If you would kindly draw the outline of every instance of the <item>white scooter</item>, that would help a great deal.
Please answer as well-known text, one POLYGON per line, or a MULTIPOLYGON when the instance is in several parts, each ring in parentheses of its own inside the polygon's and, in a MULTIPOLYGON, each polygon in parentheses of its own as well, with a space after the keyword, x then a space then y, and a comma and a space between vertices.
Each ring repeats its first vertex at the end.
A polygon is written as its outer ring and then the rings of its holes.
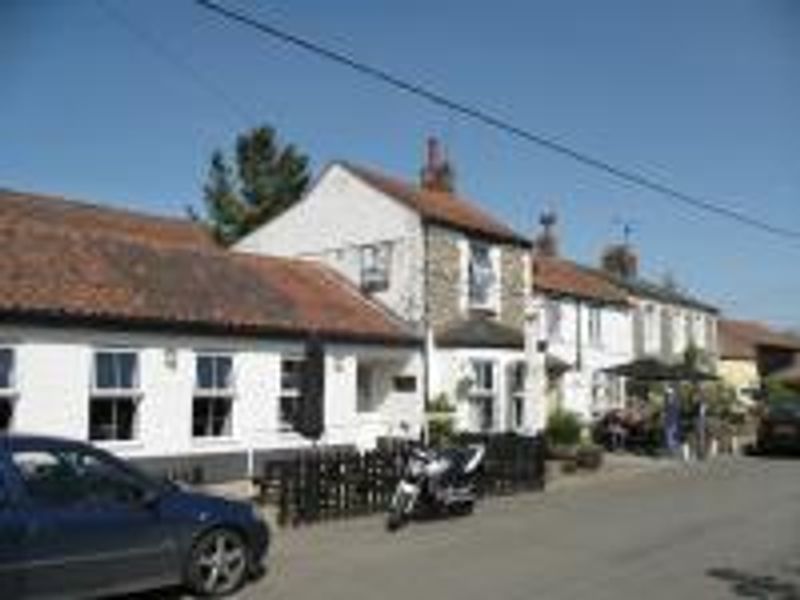
POLYGON ((477 498, 476 485, 478 471, 485 454, 485 445, 474 445, 466 448, 450 448, 439 451, 418 449, 413 450, 405 466, 403 474, 398 483, 389 508, 386 524, 388 530, 393 531, 399 528, 415 514, 424 511, 434 513, 469 514, 473 509, 477 498))

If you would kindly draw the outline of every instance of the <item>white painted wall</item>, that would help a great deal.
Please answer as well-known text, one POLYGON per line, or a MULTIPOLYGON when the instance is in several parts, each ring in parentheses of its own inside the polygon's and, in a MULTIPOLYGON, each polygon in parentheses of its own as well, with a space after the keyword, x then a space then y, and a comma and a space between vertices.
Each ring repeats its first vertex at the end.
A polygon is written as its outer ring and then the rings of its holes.
MULTIPOLYGON (((459 394, 462 389, 459 384, 463 380, 472 378, 471 360, 486 360, 495 364, 495 401, 493 431, 508 431, 511 407, 509 372, 510 368, 514 363, 526 361, 526 354, 521 350, 481 348, 460 348, 458 349, 438 349, 434 351, 433 360, 437 366, 435 379, 431 381, 433 398, 442 393, 446 394, 451 404, 455 406, 455 425, 458 430, 471 431, 475 429, 472 417, 469 398, 459 394)), ((532 404, 531 398, 526 398, 524 425, 517 431, 531 433, 537 429, 534 422, 538 407, 532 404)))
POLYGON ((534 302, 556 303, 560 307, 561 325, 559 333, 551 332, 549 325, 545 324, 549 353, 573 367, 562 376, 560 393, 563 408, 576 413, 588 421, 596 414, 611 408, 620 401, 618 385, 601 374, 603 369, 628 362, 633 359, 633 325, 630 309, 621 306, 591 303, 581 299, 554 296, 537 293, 534 302), (594 309, 598 310, 601 323, 601 335, 597 340, 590 338, 590 312, 594 309))
POLYGON ((656 356, 665 359, 680 359, 692 342, 699 349, 705 351, 714 359, 718 356, 716 329, 718 319, 715 314, 695 308, 665 303, 643 298, 632 298, 633 304, 641 316, 639 321, 644 329, 642 333, 635 332, 634 335, 642 335, 644 341, 643 354, 649 356, 656 356), (646 326, 646 315, 649 311, 653 316, 651 327, 646 326), (664 339, 665 328, 670 331, 671 343, 667 344, 664 339), (663 321, 667 317, 671 324, 665 327, 663 321))
MULTIPOLYGON (((139 435, 135 441, 107 442, 105 446, 121 455, 148 457, 249 450, 265 450, 310 445, 296 433, 281 431, 278 423, 281 357, 302 354, 303 346, 296 342, 252 339, 148 334, 18 326, 2 326, 0 330, 0 340, 15 349, 16 363, 15 376, 17 394, 13 430, 83 439, 88 437, 90 381, 94 350, 108 347, 131 349, 139 353, 139 374, 142 396, 139 407, 139 435), (231 437, 198 439, 192 437, 191 427, 196 352, 229 352, 233 357, 235 395, 231 437), (168 352, 174 352, 174 365, 167 360, 168 352)), ((422 353, 416 348, 330 344, 326 348, 326 430, 321 444, 374 445, 376 435, 420 435, 424 405, 422 395, 422 353), (414 375, 419 383, 415 392, 401 394, 388 390, 377 414, 379 425, 366 430, 356 412, 356 363, 363 356, 386 357, 388 379, 397 374, 414 375)))
POLYGON ((244 238, 234 246, 235 250, 260 254, 318 259, 336 269, 358 285, 360 281, 361 249, 364 245, 387 242, 392 244, 392 262, 389 289, 375 293, 375 298, 381 301, 405 319, 414 322, 420 321, 423 314, 423 259, 424 251, 421 220, 416 212, 371 187, 352 174, 342 165, 334 163, 327 168, 303 199, 289 210, 244 238))

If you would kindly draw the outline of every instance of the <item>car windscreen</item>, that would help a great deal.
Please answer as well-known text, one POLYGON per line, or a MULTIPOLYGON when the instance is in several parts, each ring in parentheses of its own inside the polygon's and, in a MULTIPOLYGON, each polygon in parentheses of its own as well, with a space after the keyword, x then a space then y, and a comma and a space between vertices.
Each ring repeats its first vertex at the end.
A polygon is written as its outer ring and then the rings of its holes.
POLYGON ((786 419, 796 419, 800 420, 800 398, 787 398, 780 401, 772 402, 768 410, 768 416, 771 418, 786 419))

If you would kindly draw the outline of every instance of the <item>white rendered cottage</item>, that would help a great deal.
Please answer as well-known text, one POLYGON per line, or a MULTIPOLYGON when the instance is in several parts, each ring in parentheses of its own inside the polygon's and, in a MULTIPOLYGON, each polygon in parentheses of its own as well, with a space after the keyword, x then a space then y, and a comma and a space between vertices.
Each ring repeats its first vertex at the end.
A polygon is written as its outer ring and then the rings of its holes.
POLYGON ((568 260, 552 256, 535 256, 534 261, 534 302, 545 314, 541 340, 545 342, 546 355, 548 410, 563 409, 576 413, 586 422, 611 409, 623 407, 625 402, 624 381, 620 378, 607 375, 606 369, 629 362, 633 359, 633 328, 631 307, 624 292, 587 268, 568 260))
POLYGON ((248 253, 310 258, 331 266, 376 299, 383 302, 425 338, 425 396, 430 399, 442 398, 455 407, 459 429, 478 431, 537 431, 543 424, 543 393, 525 351, 526 308, 531 288, 530 241, 485 213, 475 204, 455 194, 452 168, 441 156, 435 141, 430 141, 427 161, 418 186, 344 161, 330 164, 299 203, 239 242, 235 249, 248 253))
POLYGON ((308 261, 245 255, 216 248, 199 227, 185 221, 149 216, 58 199, 1 191, 0 196, 0 376, 0 429, 88 439, 156 470, 189 471, 208 480, 238 478, 257 468, 259 460, 269 453, 313 445, 371 447, 380 436, 419 437, 424 420, 422 339, 391 313, 326 266, 308 261), (314 413, 320 436, 314 442, 298 432, 314 413), (314 412, 311 395, 320 407, 314 412))

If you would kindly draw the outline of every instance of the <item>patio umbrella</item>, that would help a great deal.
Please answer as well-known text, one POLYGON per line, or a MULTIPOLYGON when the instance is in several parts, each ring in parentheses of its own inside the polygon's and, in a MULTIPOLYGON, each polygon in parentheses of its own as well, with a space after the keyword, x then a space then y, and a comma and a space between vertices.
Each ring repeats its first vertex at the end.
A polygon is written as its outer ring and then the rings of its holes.
POLYGON ((605 373, 621 376, 640 381, 671 381, 675 382, 682 381, 695 382, 716 380, 717 376, 682 364, 671 365, 654 358, 643 358, 627 363, 604 369, 605 373))
POLYGON ((668 365, 654 358, 643 358, 626 363, 603 369, 604 372, 608 374, 626 377, 634 380, 647 381, 658 381, 673 380, 675 375, 673 369, 668 365))
POLYGON ((679 364, 671 367, 674 376, 674 380, 680 381, 697 382, 715 381, 719 379, 717 375, 703 371, 697 369, 687 365, 679 364))

